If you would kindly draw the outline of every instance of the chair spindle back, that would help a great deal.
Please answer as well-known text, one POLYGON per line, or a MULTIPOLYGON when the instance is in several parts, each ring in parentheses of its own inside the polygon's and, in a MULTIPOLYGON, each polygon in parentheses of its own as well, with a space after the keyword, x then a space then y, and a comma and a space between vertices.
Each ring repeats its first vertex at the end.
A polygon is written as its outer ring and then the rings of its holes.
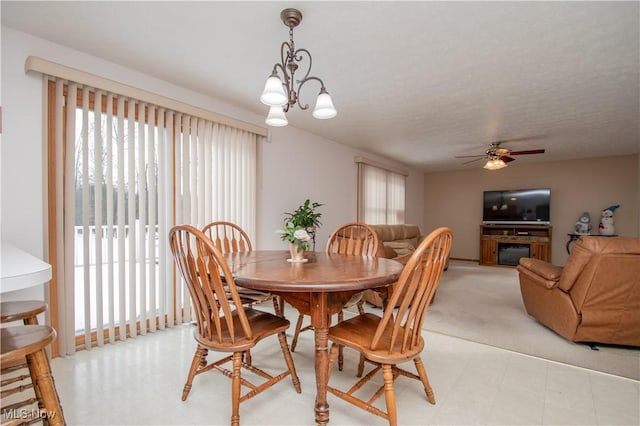
POLYGON ((388 302, 382 318, 372 341, 371 349, 388 349, 390 353, 398 350, 402 353, 412 349, 419 343, 423 321, 427 310, 434 295, 446 262, 452 243, 453 234, 449 228, 441 227, 429 234, 419 245, 405 266, 397 282, 393 293, 388 302), (382 341, 383 332, 389 327, 393 328, 391 341, 382 341), (393 307, 398 306, 395 318, 393 307))
POLYGON ((326 249, 326 253, 332 253, 349 255, 370 256, 376 256, 380 245, 378 235, 372 228, 365 224, 353 222, 342 225, 333 232, 329 238, 326 249))
POLYGON ((180 225, 172 228, 169 235, 171 249, 176 263, 189 290, 196 315, 199 334, 202 338, 222 345, 226 342, 235 343, 236 338, 252 338, 252 332, 241 302, 239 294, 229 267, 222 254, 205 234, 196 228, 189 225, 180 225), (239 319, 241 330, 235 330, 234 318, 239 319))
POLYGON ((225 254, 229 253, 248 252, 252 251, 251 241, 247 233, 240 227, 234 223, 223 221, 215 221, 205 226, 202 231, 210 238, 216 248, 221 252, 225 254))

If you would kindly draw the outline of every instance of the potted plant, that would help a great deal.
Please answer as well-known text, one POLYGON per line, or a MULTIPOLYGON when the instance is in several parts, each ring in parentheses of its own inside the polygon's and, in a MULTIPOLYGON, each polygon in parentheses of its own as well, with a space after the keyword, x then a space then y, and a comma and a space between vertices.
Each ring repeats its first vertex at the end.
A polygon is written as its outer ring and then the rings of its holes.
POLYGON ((311 242, 315 243, 315 231, 317 227, 321 225, 320 219, 322 214, 315 210, 323 204, 307 200, 293 212, 285 212, 284 225, 284 229, 279 231, 281 234, 281 240, 290 242, 290 247, 292 258, 302 257, 305 251, 311 249, 311 242))

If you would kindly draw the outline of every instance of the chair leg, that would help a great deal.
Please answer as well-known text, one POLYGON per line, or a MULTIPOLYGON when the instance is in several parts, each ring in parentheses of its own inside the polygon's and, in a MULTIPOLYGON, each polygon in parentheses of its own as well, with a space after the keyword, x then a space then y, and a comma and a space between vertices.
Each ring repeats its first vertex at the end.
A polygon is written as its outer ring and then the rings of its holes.
MULTIPOLYGON (((343 370, 344 360, 343 352, 344 348, 343 345, 339 345, 338 364, 338 370, 341 371, 343 370)), ((341 323, 344 319, 344 314, 343 310, 340 310, 338 314, 338 323, 341 323)))
POLYGON ((284 299, 280 296, 272 296, 272 302, 274 307, 274 311, 276 315, 282 318, 284 318, 284 299))
POLYGON ((291 352, 295 352, 295 350, 300 332, 301 332, 302 324, 304 318, 304 314, 299 314, 295 329, 294 334, 291 345, 291 352))
POLYGON ((425 390, 426 396, 428 400, 432 405, 436 403, 434 394, 432 389, 429 383, 428 377, 422 361, 419 356, 414 359, 414 363, 417 371, 425 390))
POLYGON ((208 351, 207 349, 203 349, 202 358, 201 356, 200 365, 202 367, 206 367, 207 363, 208 351))
POLYGON ((278 334, 278 339, 280 343, 281 349, 283 353, 285 361, 288 367, 291 377, 292 383, 297 392, 297 393, 301 393, 301 388, 300 381, 297 374, 291 353, 287 344, 285 331, 278 334))
POLYGON ((397 426, 397 414, 393 383, 394 381, 393 369, 391 365, 383 364, 382 366, 384 382, 385 398, 386 405, 387 409, 388 421, 390 426, 397 426))
POLYGON ((252 364, 252 358, 250 350, 248 350, 244 352, 244 360, 247 365, 251 366, 252 364))
POLYGON ((50 426, 59 426, 66 424, 64 416, 53 378, 51 372, 46 352, 42 349, 26 356, 30 371, 36 380, 33 385, 38 387, 43 401, 43 405, 47 415, 47 421, 50 426))
MULTIPOLYGON (((32 382, 34 392, 38 401, 38 408, 41 410, 45 409, 42 400, 41 394, 36 382, 36 378, 32 372, 30 371, 32 382)), ((39 324, 37 316, 32 316, 23 320, 24 325, 37 325, 39 324)))
POLYGON ((182 394, 182 401, 185 401, 187 398, 191 389, 193 380, 196 374, 199 367, 202 367, 201 363, 204 358, 206 363, 206 356, 207 350, 199 345, 194 355, 188 374, 187 380, 184 386, 182 394))
POLYGON ((240 402, 241 382, 241 369, 243 353, 241 352, 234 352, 232 358, 233 364, 232 377, 231 375, 232 383, 232 407, 231 426, 239 426, 240 422, 239 409, 240 402))
POLYGON ((334 366, 336 357, 338 350, 339 345, 335 343, 333 343, 330 349, 329 356, 328 365, 327 384, 327 386, 334 366))
MULTIPOLYGON (((40 411, 44 411, 44 406, 42 396, 38 387, 38 381, 32 368, 29 368, 29 365, 25 357, 25 363, 2 369, 2 375, 24 369, 26 369, 29 374, 29 376, 22 374, 11 379, 2 380, 2 386, 8 385, 25 379, 28 377, 31 379, 31 385, 24 385, 19 387, 17 391, 20 392, 27 388, 32 387, 35 395, 35 400, 38 404, 38 408, 40 411)), ((0 400, 3 398, 12 394, 12 389, 8 389, 7 391, 3 390, 0 400)), ((38 325, 36 324, 28 324, 25 319, 25 325, 38 325)), ((3 406, 3 412, 7 410, 7 408, 3 406)), ((5 426, 3 422, 1 426, 5 426)))
POLYGON ((362 377, 364 370, 365 362, 365 358, 361 353, 358 365, 357 373, 357 377, 362 377))

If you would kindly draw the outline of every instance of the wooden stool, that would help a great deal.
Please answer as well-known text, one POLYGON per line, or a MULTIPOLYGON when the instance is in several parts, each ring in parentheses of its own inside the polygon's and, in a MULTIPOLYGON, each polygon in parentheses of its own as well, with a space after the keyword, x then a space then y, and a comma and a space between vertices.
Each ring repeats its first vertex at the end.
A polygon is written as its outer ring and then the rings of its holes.
MULTIPOLYGON (((40 325, 23 325, 19 326, 0 328, 0 368, 20 361, 26 358, 31 377, 35 379, 33 383, 39 405, 45 411, 36 410, 26 414, 25 418, 11 419, 7 424, 29 423, 40 418, 45 419, 50 426, 65 425, 64 417, 51 372, 49 361, 45 349, 57 337, 54 329, 48 326, 40 325), (13 420, 20 420, 18 423, 13 420)), ((10 394, 24 390, 20 387, 16 390, 2 391, 1 397, 4 398, 10 394)), ((10 408, 5 406, 4 410, 10 408)))
POLYGON ((46 311, 47 309, 47 305, 44 301, 26 300, 24 301, 16 301, 0 302, 0 323, 5 323, 22 320, 25 325, 38 325, 37 315, 46 311))
MULTIPOLYGON (((14 404, 7 405, 3 405, 3 410, 13 410, 33 404, 37 402, 40 409, 44 408, 41 401, 39 390, 35 384, 37 379, 29 374, 11 374, 14 372, 28 368, 26 358, 21 359, 10 363, 3 364, 1 371, 3 376, 1 382, 3 388, 2 395, 12 394, 25 391, 33 387, 35 398, 30 398, 14 404), (32 383, 24 384, 20 384, 11 389, 6 388, 8 385, 24 381, 29 378, 32 383)), ((0 302, 0 324, 21 321, 26 325, 38 325, 37 315, 46 311, 48 306, 44 301, 30 300, 14 301, 0 302)))

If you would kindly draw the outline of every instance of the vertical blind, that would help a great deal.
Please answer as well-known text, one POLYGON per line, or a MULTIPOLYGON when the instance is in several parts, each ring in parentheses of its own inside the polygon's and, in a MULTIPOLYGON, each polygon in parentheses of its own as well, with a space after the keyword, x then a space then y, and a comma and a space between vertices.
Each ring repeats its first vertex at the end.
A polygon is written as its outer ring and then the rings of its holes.
POLYGON ((361 161, 357 161, 358 190, 357 215, 359 221, 370 224, 401 224, 405 222, 405 188, 406 176, 402 174, 361 161))
MULTIPOLYGON (((176 135, 175 146, 175 179, 173 196, 176 208, 175 223, 188 223, 200 228, 214 220, 224 220, 234 222, 244 229, 250 237, 255 236, 256 214, 256 153, 257 135, 243 130, 178 113, 174 119, 173 126, 176 135)), ((181 291, 176 292, 175 305, 184 307, 182 312, 176 311, 176 322, 187 322, 192 320, 189 301, 190 297, 186 285, 181 285, 181 291)))
POLYGON ((78 344, 87 348, 133 337, 191 320, 190 300, 187 290, 176 274, 168 246, 169 228, 177 223, 187 223, 201 228, 212 220, 225 220, 237 223, 251 235, 255 234, 256 180, 256 134, 120 95, 51 76, 44 76, 49 88, 49 113, 50 203, 54 208, 50 216, 50 256, 54 269, 60 354, 73 354, 78 344))

